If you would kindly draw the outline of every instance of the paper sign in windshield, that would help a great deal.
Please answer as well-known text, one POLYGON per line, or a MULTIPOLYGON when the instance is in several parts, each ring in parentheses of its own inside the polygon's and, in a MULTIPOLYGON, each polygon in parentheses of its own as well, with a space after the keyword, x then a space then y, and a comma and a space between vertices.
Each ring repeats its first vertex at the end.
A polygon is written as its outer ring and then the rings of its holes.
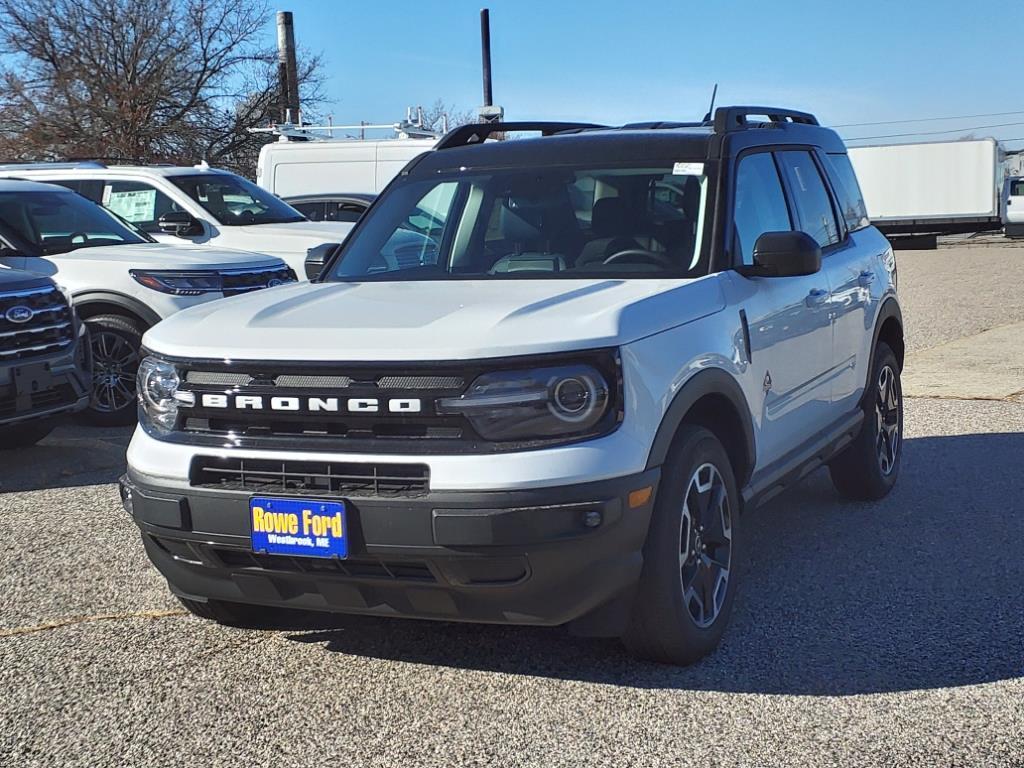
POLYGON ((155 221, 156 195, 156 190, 149 190, 123 191, 111 191, 106 202, 105 207, 132 223, 155 221))
POLYGON ((703 163, 697 162, 676 162, 673 166, 673 175, 696 176, 700 176, 704 175, 704 167, 703 163))

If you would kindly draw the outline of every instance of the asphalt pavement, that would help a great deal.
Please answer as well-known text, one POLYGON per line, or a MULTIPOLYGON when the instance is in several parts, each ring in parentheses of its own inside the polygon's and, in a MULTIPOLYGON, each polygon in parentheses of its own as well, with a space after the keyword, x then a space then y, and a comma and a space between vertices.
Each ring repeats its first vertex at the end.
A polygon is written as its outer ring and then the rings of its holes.
MULTIPOLYGON (((272 631, 230 630, 184 615, 146 560, 134 527, 120 506, 114 481, 122 469, 128 431, 64 428, 35 449, 0 456, 0 765, 78 766, 563 765, 1024 765, 1024 404, 1010 400, 908 399, 903 472, 894 493, 878 504, 843 503, 823 472, 741 521, 745 558, 733 620, 721 649, 697 665, 682 669, 632 661, 615 641, 572 638, 561 629, 532 629, 345 617, 309 620, 272 631)), ((972 248, 901 254, 901 285, 912 353, 1024 319, 1024 249, 972 248), (950 301, 948 293, 969 290, 976 296, 950 301)))

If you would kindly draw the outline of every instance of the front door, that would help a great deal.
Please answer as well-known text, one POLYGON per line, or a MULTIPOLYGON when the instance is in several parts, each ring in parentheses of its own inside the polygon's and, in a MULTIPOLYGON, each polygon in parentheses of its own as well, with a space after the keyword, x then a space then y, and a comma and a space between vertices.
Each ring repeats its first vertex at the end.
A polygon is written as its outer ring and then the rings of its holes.
MULTIPOLYGON (((832 331, 829 310, 831 291, 824 271, 813 275, 775 278, 733 276, 739 304, 746 316, 750 342, 747 395, 758 424, 758 467, 773 463, 828 424, 830 417, 831 384, 828 377, 832 359, 832 331)), ((799 222, 796 211, 791 212, 780 179, 779 170, 770 151, 744 155, 737 165, 734 210, 734 251, 742 256, 743 264, 753 264, 753 248, 758 237, 765 232, 793 230, 799 222)))

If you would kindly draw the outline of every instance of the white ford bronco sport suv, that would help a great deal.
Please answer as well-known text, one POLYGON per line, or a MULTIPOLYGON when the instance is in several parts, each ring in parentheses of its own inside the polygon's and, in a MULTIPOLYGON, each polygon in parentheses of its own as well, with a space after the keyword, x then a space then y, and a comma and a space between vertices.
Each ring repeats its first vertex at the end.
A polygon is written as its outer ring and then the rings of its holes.
POLYGON ((353 227, 349 222, 313 222, 273 194, 230 172, 202 165, 194 167, 157 166, 108 166, 95 162, 84 163, 9 165, 0 167, 0 174, 65 186, 102 205, 159 241, 174 244, 207 244, 223 249, 241 250, 280 257, 301 276, 307 250, 323 243, 339 243, 353 227))
POLYGON ((89 328, 93 363, 92 399, 85 415, 96 424, 124 424, 134 422, 137 411, 135 383, 142 336, 146 329, 181 309, 223 297, 296 280, 294 272, 277 257, 187 245, 174 246, 155 243, 144 233, 130 228, 99 206, 60 186, 23 181, 0 180, 0 266, 10 267, 53 278, 71 292, 78 314, 89 328))
POLYGON ((534 625, 567 625, 580 634, 618 635, 636 655, 674 663, 691 663, 719 643, 735 597, 745 513, 823 464, 845 497, 877 500, 891 489, 899 472, 902 423, 900 376, 904 345, 893 252, 870 224, 842 141, 810 115, 783 109, 728 107, 703 124, 653 123, 612 128, 562 123, 463 126, 406 167, 370 208, 314 281, 188 310, 149 331, 139 375, 140 424, 130 445, 121 499, 139 526, 148 555, 189 611, 225 623, 260 624, 282 608, 534 625), (410 230, 423 233, 422 211, 433 211, 418 253, 397 255, 388 242, 410 230), (544 135, 507 142, 484 142, 491 132, 520 130, 544 135))

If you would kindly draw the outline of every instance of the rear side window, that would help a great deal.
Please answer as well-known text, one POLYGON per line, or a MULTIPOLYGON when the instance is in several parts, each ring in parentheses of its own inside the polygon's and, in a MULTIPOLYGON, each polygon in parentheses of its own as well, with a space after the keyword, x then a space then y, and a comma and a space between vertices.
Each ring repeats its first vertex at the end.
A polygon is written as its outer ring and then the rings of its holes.
POLYGON ((789 231, 792 227, 788 210, 777 169, 771 154, 766 152, 743 156, 738 163, 734 212, 734 251, 741 255, 743 264, 752 265, 754 245, 758 237, 766 232, 789 231))
POLYGON ((828 170, 831 182, 839 201, 839 205, 849 231, 854 231, 870 225, 865 203, 852 165, 847 154, 828 154, 829 165, 828 170))
POLYGON ((778 155, 795 203, 800 224, 800 229, 815 239, 823 249, 840 241, 839 229, 832 203, 823 180, 810 153, 805 151, 785 151, 778 155))

